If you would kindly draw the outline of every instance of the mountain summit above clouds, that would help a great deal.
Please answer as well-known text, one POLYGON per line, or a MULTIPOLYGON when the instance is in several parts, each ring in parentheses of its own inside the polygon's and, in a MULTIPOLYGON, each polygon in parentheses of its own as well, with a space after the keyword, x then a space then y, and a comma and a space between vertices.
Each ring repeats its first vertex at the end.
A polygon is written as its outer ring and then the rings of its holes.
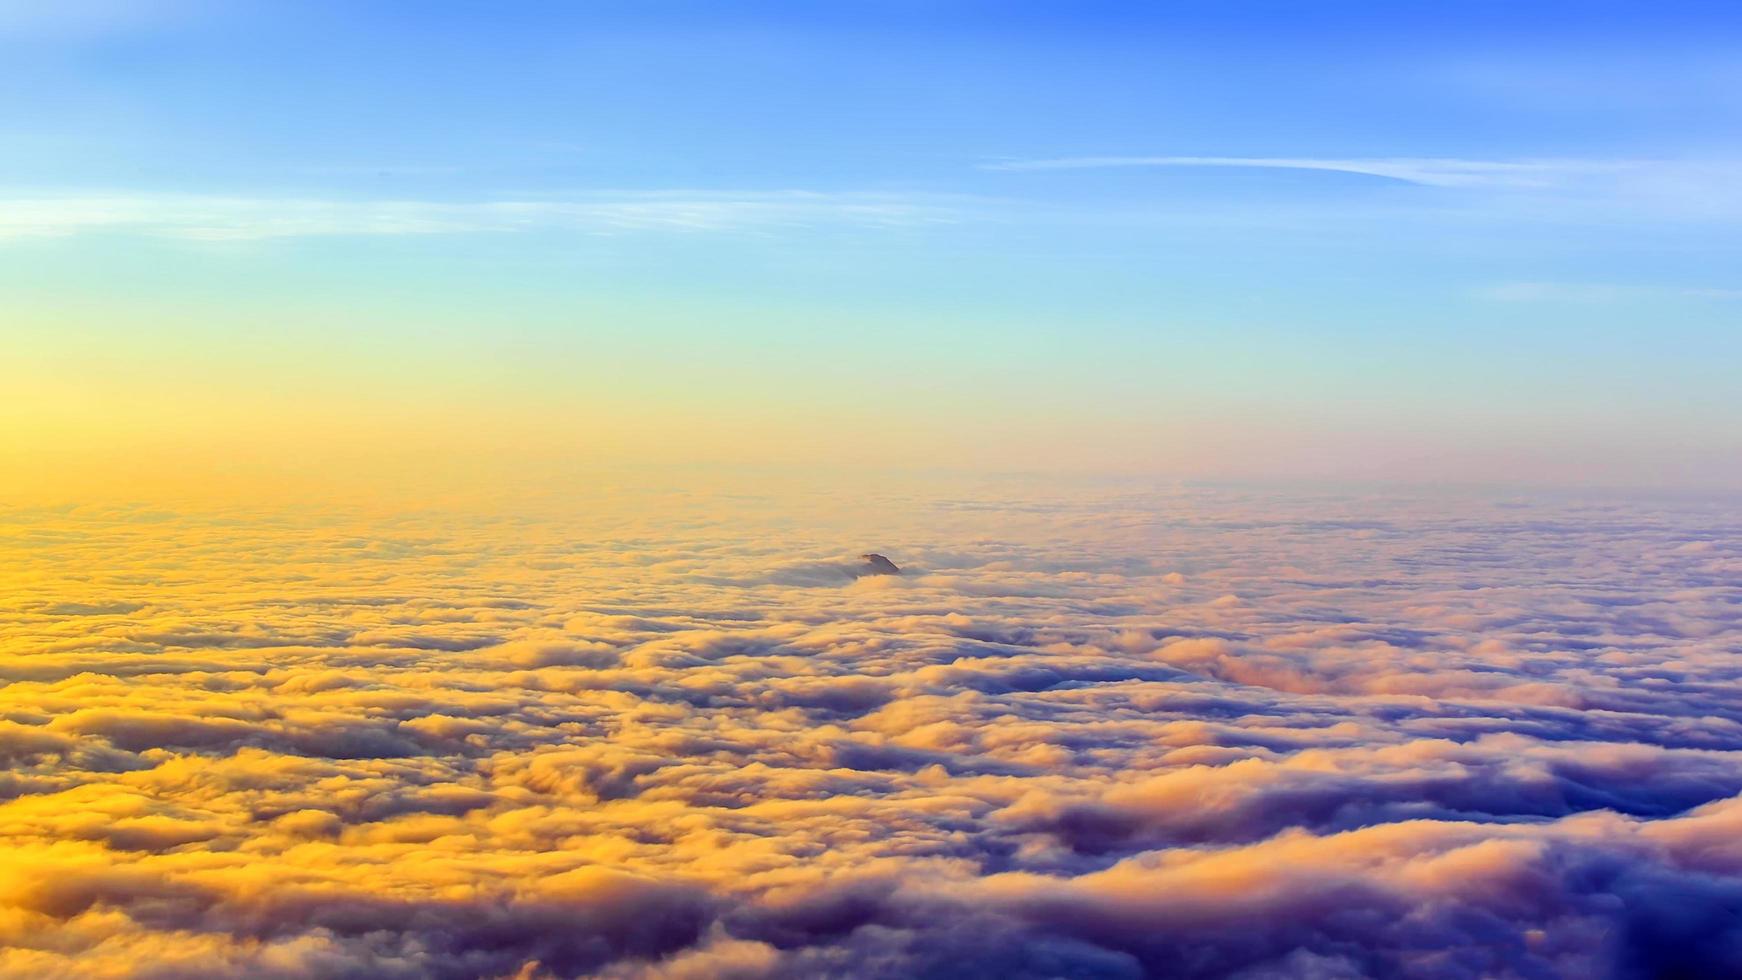
POLYGON ((902 570, 889 559, 881 554, 869 553, 861 555, 867 565, 857 573, 863 575, 897 575, 902 574, 902 570))

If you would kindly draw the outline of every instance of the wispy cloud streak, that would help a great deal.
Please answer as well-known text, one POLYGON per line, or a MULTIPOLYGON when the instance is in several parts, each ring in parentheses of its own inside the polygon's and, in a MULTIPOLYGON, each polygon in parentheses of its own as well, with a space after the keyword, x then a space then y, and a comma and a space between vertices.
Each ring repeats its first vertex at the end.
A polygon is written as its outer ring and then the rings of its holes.
MULTIPOLYGON (((1124 170, 1187 171, 1244 171, 1354 176, 1443 194, 1437 204, 1454 204, 1463 215, 1486 214, 1511 220, 1580 224, 1598 222, 1682 222, 1727 224, 1742 220, 1742 196, 1733 177, 1738 167, 1731 154, 1666 159, 1530 158, 1213 156, 1130 155, 1126 156, 1084 156, 985 162, 982 171, 1010 173, 1124 170)), ((1244 187, 1241 197, 1276 200, 1276 189, 1244 187)), ((1326 202, 1326 210, 1347 215, 1346 202, 1326 202)))
POLYGON ((1640 163, 1621 161, 1539 160, 1509 161, 1404 157, 1366 158, 1242 157, 1230 156, 1089 156, 1000 162, 985 165, 984 169, 1010 171, 1075 170, 1122 168, 1204 168, 1298 170, 1362 175, 1437 187, 1537 188, 1554 186, 1571 177, 1619 173, 1640 168, 1640 163))
POLYGON ((113 194, 23 195, 0 200, 0 240, 107 232, 210 241, 245 240, 313 236, 395 236, 563 229, 588 233, 737 231, 828 225, 891 226, 946 222, 958 216, 961 202, 943 198, 797 191, 744 193, 675 191, 590 195, 559 199, 517 199, 464 202, 417 200, 354 200, 302 197, 113 194))

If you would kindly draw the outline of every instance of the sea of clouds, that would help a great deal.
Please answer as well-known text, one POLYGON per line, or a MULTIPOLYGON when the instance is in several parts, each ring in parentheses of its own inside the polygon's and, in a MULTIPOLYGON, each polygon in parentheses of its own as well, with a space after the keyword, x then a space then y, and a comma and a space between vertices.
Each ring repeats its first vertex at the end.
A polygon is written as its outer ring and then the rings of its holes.
POLYGON ((989 484, 784 494, 620 490, 529 506, 382 510, 309 502, 295 506, 7 508, 0 514, 0 977, 746 977, 851 976, 1623 977, 1742 975, 1742 520, 1734 501, 989 484), (864 550, 890 555, 905 574, 856 577, 864 550))

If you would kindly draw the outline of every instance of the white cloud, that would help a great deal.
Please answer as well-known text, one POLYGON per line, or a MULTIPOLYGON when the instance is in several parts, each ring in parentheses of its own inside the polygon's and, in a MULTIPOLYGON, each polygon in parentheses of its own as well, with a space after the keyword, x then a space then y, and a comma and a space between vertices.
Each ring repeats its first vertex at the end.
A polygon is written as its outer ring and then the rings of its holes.
POLYGON ((1416 157, 1354 158, 1238 157, 1220 156, 1094 156, 1016 161, 988 164, 984 169, 1014 171, 1126 168, 1227 168, 1323 171, 1379 177, 1427 186, 1525 188, 1556 186, 1570 177, 1619 173, 1639 167, 1638 163, 1619 161, 1543 160, 1503 161, 1416 157))
MULTIPOLYGON (((1088 171, 1115 169, 1240 169, 1356 175, 1454 193, 1459 215, 1483 214, 1510 219, 1571 224, 1669 221, 1726 224, 1742 220, 1742 196, 1733 177, 1738 167, 1732 156, 1644 159, 1552 158, 1486 159, 1422 157, 1087 156, 989 162, 980 169, 1001 172, 1088 171)), ((1337 214, 1349 214, 1346 202, 1337 202, 1337 214)), ((1245 197, 1262 193, 1248 188, 1245 197)))
POLYGON ((701 192, 658 192, 601 194, 559 199, 528 199, 467 202, 196 195, 108 194, 22 195, 0 200, 0 240, 107 232, 214 241, 316 236, 418 235, 562 229, 601 234, 644 231, 711 232, 838 224, 892 226, 951 221, 957 216, 960 202, 946 198, 792 191, 743 193, 701 192))

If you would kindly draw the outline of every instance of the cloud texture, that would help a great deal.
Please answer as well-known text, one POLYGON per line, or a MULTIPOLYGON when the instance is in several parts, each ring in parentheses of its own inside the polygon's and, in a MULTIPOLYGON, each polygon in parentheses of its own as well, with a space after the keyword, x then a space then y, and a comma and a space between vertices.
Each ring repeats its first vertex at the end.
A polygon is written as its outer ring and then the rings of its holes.
POLYGON ((1742 972, 1742 527, 1729 504, 974 487, 811 498, 594 492, 552 507, 377 515, 334 507, 182 512, 96 506, 4 512, 0 685, 0 975, 8 977, 704 977, 867 976, 1614 977, 1742 972), (905 575, 855 577, 859 553, 875 549, 901 563, 905 575))

